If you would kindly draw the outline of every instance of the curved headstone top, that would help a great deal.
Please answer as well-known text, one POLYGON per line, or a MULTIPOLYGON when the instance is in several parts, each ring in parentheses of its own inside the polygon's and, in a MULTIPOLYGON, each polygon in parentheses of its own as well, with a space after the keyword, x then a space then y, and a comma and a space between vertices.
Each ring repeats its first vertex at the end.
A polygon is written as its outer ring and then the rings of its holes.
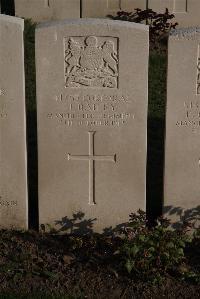
POLYGON ((24 19, 16 17, 6 15, 2 14, 0 14, 0 21, 4 21, 12 23, 18 24, 22 26, 22 31, 24 28, 24 19))
POLYGON ((97 18, 88 18, 86 19, 69 19, 58 21, 44 22, 37 25, 37 29, 48 27, 55 27, 71 25, 79 26, 84 25, 91 25, 108 26, 113 26, 125 28, 129 28, 146 31, 149 31, 149 26, 142 24, 132 22, 113 20, 97 18))
POLYGON ((193 38, 200 35, 200 26, 194 26, 196 27, 191 27, 176 29, 172 29, 170 32, 170 38, 179 39, 183 38, 184 39, 188 39, 193 38))

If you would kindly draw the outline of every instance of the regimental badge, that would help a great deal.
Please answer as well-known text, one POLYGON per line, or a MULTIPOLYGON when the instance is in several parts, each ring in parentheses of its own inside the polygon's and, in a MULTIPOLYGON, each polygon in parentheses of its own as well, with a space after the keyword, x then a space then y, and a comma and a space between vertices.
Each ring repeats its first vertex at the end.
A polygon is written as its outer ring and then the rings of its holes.
POLYGON ((88 36, 86 37, 70 37, 64 39, 64 43, 65 79, 65 87, 78 88, 82 87, 101 88, 118 88, 119 74, 118 70, 119 66, 118 43, 118 38, 112 37, 102 37, 88 36))

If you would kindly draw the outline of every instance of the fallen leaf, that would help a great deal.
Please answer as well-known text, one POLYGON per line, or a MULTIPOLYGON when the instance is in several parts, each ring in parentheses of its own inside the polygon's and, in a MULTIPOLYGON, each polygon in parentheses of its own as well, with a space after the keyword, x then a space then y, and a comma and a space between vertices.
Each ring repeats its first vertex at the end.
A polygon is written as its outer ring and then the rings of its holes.
POLYGON ((72 263, 75 259, 75 257, 71 255, 64 255, 63 258, 64 263, 68 265, 72 263))

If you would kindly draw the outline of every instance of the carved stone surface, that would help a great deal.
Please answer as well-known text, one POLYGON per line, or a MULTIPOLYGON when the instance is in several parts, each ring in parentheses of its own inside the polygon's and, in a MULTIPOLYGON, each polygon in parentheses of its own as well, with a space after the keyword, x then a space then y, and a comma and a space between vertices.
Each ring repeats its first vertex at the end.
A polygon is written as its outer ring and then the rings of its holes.
POLYGON ((26 143, 25 116, 25 99, 24 76, 24 58, 23 37, 24 21, 18 18, 2 15, 0 15, 0 90, 0 228, 27 228, 28 224, 28 210, 27 187, 26 143))
POLYGON ((181 27, 196 26, 200 25, 199 17, 200 5, 200 1, 196 0, 148 0, 148 7, 159 13, 163 13, 164 12, 166 8, 168 8, 170 13, 172 13, 175 15, 175 19, 172 19, 173 22, 178 22, 178 27, 181 27))
POLYGON ((104 18, 108 16, 106 15, 116 15, 117 12, 121 10, 130 11, 134 11, 135 8, 139 8, 143 10, 146 9, 146 0, 82 0, 82 12, 81 14, 83 18, 104 18))
POLYGON ((79 18, 80 16, 80 0, 15 0, 15 15, 19 17, 22 17, 31 19, 35 22, 41 22, 51 20, 59 20, 66 19, 79 18))
POLYGON ((121 0, 121 10, 129 11, 133 12, 134 10, 135 9, 140 8, 138 9, 145 10, 147 7, 147 0, 121 0))
POLYGON ((166 118, 166 132, 165 155, 165 173, 164 196, 164 211, 166 215, 176 222, 193 219, 195 214, 199 216, 199 208, 200 202, 199 198, 200 190, 200 136, 200 96, 199 92, 200 76, 199 66, 200 54, 200 33, 199 28, 190 28, 186 29, 173 31, 169 38, 168 63, 167 111, 166 118), (180 215, 182 218, 180 221, 180 215))
POLYGON ((65 80, 66 87, 83 87, 118 88, 118 39, 110 37, 102 37, 88 36, 86 37, 75 37, 65 38, 65 74, 66 82, 65 80))
POLYGON ((67 229, 70 222, 74 216, 78 222, 75 227, 83 232, 93 229, 100 232, 105 228, 109 228, 127 221, 131 211, 145 210, 146 147, 147 104, 148 60, 148 26, 119 21, 87 19, 77 21, 67 21, 39 26, 36 31, 37 89, 38 117, 39 173, 39 204, 40 224, 49 224, 58 230, 67 229))
POLYGON ((183 39, 184 40, 196 40, 200 35, 200 27, 187 27, 189 28, 175 29, 174 29, 170 31, 170 35, 171 39, 175 39, 179 40, 183 39))

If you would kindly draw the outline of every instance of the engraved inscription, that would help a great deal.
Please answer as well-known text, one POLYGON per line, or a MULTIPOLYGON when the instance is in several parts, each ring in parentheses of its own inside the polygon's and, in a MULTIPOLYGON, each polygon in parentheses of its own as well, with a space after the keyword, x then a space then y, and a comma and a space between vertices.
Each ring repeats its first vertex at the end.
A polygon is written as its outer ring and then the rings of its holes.
POLYGON ((185 101, 183 105, 183 116, 179 119, 176 122, 176 126, 180 128, 190 129, 193 133, 197 133, 200 134, 200 102, 198 101, 185 101))
POLYGON ((197 95, 200 95, 200 45, 198 45, 198 49, 197 62, 197 78, 196 91, 197 95))
POLYGON ((5 90, 1 88, 0 89, 0 96, 4 96, 5 94, 5 90))
POLYGON ((64 124, 70 127, 73 126, 86 126, 84 127, 93 126, 99 127, 102 126, 106 126, 119 127, 126 124, 129 121, 134 119, 135 118, 134 114, 128 113, 106 113, 102 114, 84 113, 75 113, 61 112, 59 113, 47 113, 47 118, 50 119, 55 119, 64 124))
POLYGON ((85 95, 76 93, 78 94, 60 94, 52 98, 52 100, 56 101, 57 105, 56 111, 48 111, 45 116, 50 120, 54 120, 59 122, 69 127, 74 126, 97 127, 102 126, 110 126, 114 128, 126 125, 129 122, 135 120, 135 115, 133 110, 129 111, 131 106, 134 102, 134 100, 131 101, 127 95, 117 94, 119 95, 91 94, 92 95, 85 94, 85 95))
POLYGON ((103 102, 107 103, 108 102, 120 102, 125 103, 129 102, 129 100, 128 96, 122 95, 113 94, 115 95, 96 94, 88 95, 89 94, 84 95, 80 94, 62 94, 62 93, 60 94, 55 96, 55 100, 58 102, 65 102, 69 101, 78 102, 82 101, 87 102, 92 102, 96 103, 103 102))
POLYGON ((8 115, 6 110, 5 108, 5 104, 2 103, 3 100, 5 95, 6 95, 6 93, 5 89, 0 87, 0 97, 1 101, 0 114, 0 119, 4 119, 7 118, 8 115))
POLYGON ((0 119, 8 118, 7 117, 8 115, 6 111, 5 110, 1 110, 0 108, 0 119))
POLYGON ((17 201, 14 201, 2 200, 2 198, 0 195, 0 207, 10 207, 17 206, 18 202, 17 204, 17 201))
POLYGON ((68 154, 68 160, 79 160, 88 161, 89 163, 89 205, 94 205, 96 204, 95 197, 95 184, 94 180, 95 176, 95 161, 105 161, 116 162, 116 154, 112 155, 114 156, 104 155, 95 155, 94 152, 94 136, 96 132, 94 131, 90 131, 88 132, 89 136, 89 155, 74 155, 68 154))
POLYGON ((91 95, 85 94, 85 95, 76 93, 78 94, 59 94, 52 99, 57 102, 57 108, 55 112, 49 111, 46 113, 46 117, 50 120, 55 120, 69 127, 74 126, 97 127, 104 126, 110 126, 114 128, 126 125, 129 122, 135 120, 135 115, 133 111, 131 113, 128 106, 133 104, 134 100, 130 101, 129 97, 127 95, 113 94, 115 95, 95 94, 91 95))
POLYGON ((118 38, 112 37, 100 37, 92 36, 82 37, 74 36, 72 37, 64 38, 64 63, 65 83, 65 87, 78 88, 82 87, 97 88, 118 88, 119 80, 118 66, 119 62, 118 45, 118 38))
POLYGON ((185 13, 187 12, 188 4, 188 0, 174 0, 173 8, 173 12, 176 13, 185 13))
POLYGON ((170 32, 170 37, 174 39, 175 40, 197 40, 195 39, 199 38, 200 32, 200 27, 188 27, 190 28, 173 29, 170 32))

